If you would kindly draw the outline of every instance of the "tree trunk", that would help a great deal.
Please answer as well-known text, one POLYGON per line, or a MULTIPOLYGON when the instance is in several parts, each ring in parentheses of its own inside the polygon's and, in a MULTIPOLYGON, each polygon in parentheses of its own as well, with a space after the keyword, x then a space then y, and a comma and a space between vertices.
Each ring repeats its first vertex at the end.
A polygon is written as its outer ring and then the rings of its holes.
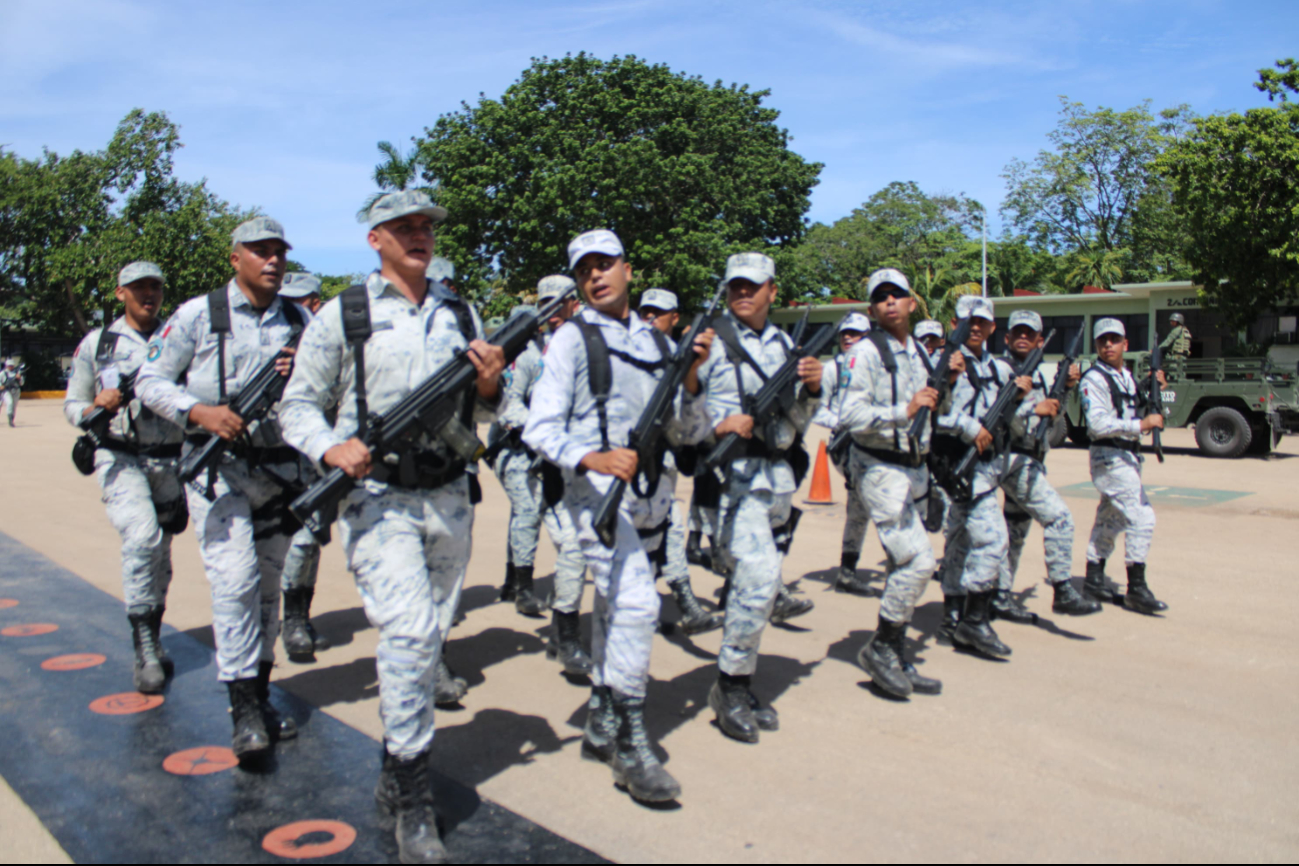
POLYGON ((80 329, 83 335, 89 332, 91 329, 85 318, 84 314, 78 301, 75 294, 73 283, 71 279, 64 279, 64 286, 71 312, 77 325, 80 329))

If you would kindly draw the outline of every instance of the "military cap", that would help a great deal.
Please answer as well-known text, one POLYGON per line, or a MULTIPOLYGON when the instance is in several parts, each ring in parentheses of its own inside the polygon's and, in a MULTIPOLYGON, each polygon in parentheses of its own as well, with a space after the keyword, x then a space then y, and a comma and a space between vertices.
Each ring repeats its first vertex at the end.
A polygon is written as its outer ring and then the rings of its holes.
POLYGON ((146 261, 137 261, 129 264, 120 270, 118 278, 118 286, 125 286, 142 279, 155 279, 164 284, 165 280, 162 270, 157 264, 146 261))
POLYGON ((992 304, 988 299, 978 295, 963 295, 958 299, 956 309, 956 318, 961 319, 973 316, 996 322, 992 304))
POLYGON ((852 312, 843 319, 838 326, 837 331, 841 333, 845 331, 855 331, 865 333, 871 331, 871 326, 868 317, 858 312, 852 312))
POLYGON ((600 253, 606 255, 620 257, 625 255, 623 244, 615 233, 606 229, 596 229, 580 234, 570 242, 567 248, 570 270, 574 270, 583 256, 593 253, 600 253))
POLYGON ((746 252, 730 256, 727 260, 724 281, 728 285, 735 279, 746 279, 757 284, 762 284, 775 278, 775 263, 771 258, 761 253, 753 252, 746 252))
POLYGON ((1126 339, 1126 331, 1122 322, 1117 319, 1111 318, 1102 318, 1095 323, 1094 328, 1094 339, 1098 339, 1107 334, 1114 334, 1126 339))
POLYGON ((454 264, 444 257, 433 257, 426 269, 426 277, 431 280, 448 283, 454 280, 455 274, 454 264))
POLYGON ((406 190, 383 195, 372 204, 367 214, 368 226, 372 229, 383 223, 412 214, 424 214, 430 216, 435 223, 440 222, 447 217, 446 209, 433 203, 427 193, 416 190, 406 190))
POLYGON ((941 338, 945 338, 945 333, 942 324, 935 320, 927 319, 918 323, 915 327, 913 335, 916 339, 922 339, 928 336, 935 336, 941 338))
POLYGON ((269 239, 277 239, 284 242, 286 249, 293 249, 287 241, 282 224, 272 218, 261 216, 248 220, 236 227, 232 234, 232 244, 244 244, 269 239))
POLYGON ((1017 310, 1011 314, 1008 324, 1008 330, 1012 330, 1020 325, 1030 327, 1034 332, 1041 333, 1043 329, 1043 323, 1039 314, 1030 310, 1017 310))
POLYGON ((321 279, 314 275, 304 272, 290 272, 285 275, 279 294, 283 298, 297 300, 321 294, 321 279))
POLYGON ((537 300, 538 304, 544 304, 561 296, 576 286, 575 280, 565 275, 558 274, 547 276, 541 279, 537 286, 538 295, 537 300))
POLYGON ((896 287, 903 290, 908 295, 912 294, 907 278, 899 270, 891 268, 883 268, 872 273, 868 281, 867 290, 868 297, 872 300, 877 289, 886 286, 896 287))
POLYGON ((639 304, 640 309, 649 308, 664 311, 674 311, 678 309, 678 302, 675 294, 667 290, 659 288, 653 288, 644 292, 640 299, 639 304))

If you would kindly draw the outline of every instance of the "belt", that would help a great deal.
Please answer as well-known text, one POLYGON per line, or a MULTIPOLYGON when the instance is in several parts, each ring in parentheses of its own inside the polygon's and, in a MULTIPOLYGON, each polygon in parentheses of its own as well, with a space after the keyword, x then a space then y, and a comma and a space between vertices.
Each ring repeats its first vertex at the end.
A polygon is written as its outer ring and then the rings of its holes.
POLYGON ((926 461, 923 455, 913 455, 909 453, 882 449, 868 448, 853 441, 853 447, 862 452, 882 462, 906 468, 918 468, 925 465, 926 461))
POLYGON ((783 450, 772 448, 764 441, 755 437, 745 440, 743 457, 761 458, 776 461, 787 459, 787 450, 783 450))
POLYGON ((126 454, 134 456, 164 459, 172 459, 179 458, 181 454, 181 443, 172 443, 147 446, 140 446, 106 437, 99 441, 97 447, 113 452, 126 454))
POLYGON ((403 489, 420 490, 433 490, 454 482, 466 473, 466 464, 458 461, 450 461, 432 452, 406 452, 400 456, 398 463, 394 465, 383 462, 376 463, 371 477, 376 481, 403 489))
POLYGON ((1116 448, 1136 454, 1140 452, 1140 445, 1138 441, 1114 438, 1106 438, 1104 439, 1095 439, 1091 440, 1090 445, 1094 447, 1099 446, 1116 448))

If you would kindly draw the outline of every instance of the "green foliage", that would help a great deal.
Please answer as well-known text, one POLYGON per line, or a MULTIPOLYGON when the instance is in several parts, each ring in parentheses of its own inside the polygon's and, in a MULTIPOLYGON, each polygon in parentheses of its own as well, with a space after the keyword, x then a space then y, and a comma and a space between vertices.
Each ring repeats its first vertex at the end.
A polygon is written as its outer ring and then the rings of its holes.
POLYGON ((28 160, 11 153, 0 153, 0 303, 22 310, 20 321, 51 333, 73 335, 90 329, 91 310, 100 310, 110 321, 118 305, 113 296, 118 270, 133 260, 147 259, 160 264, 166 276, 168 309, 229 279, 229 236, 235 226, 250 215, 238 212, 207 190, 204 183, 188 184, 174 179, 172 156, 181 145, 177 127, 164 115, 135 109, 122 120, 106 150, 90 153, 75 151, 64 158, 47 150, 39 160, 28 160))
POLYGON ((328 301, 350 286, 363 282, 366 276, 365 274, 348 274, 344 275, 317 275, 321 280, 321 296, 323 301, 328 301))
POLYGON ((437 199, 437 183, 427 186, 413 186, 414 182, 418 179, 421 169, 421 158, 418 148, 404 155, 399 149, 390 142, 382 141, 377 143, 377 148, 385 157, 385 161, 376 165, 371 177, 379 191, 368 196, 357 214, 358 222, 367 222, 370 209, 377 200, 387 193, 409 189, 417 189, 426 192, 435 200, 437 199))
POLYGON ((804 214, 821 168, 789 150, 789 134, 776 125, 778 112, 761 104, 769 91, 703 81, 630 56, 605 61, 583 53, 556 59, 538 58, 498 100, 485 98, 439 119, 417 143, 424 178, 440 182, 439 201, 451 214, 439 233, 439 253, 452 260, 468 297, 482 298, 502 279, 512 296, 528 292, 542 276, 565 270, 567 242, 582 231, 605 226, 621 235, 638 278, 636 289, 657 285, 672 289, 691 307, 713 291, 727 254, 745 250, 779 251, 796 243, 805 232, 804 214))
POLYGON ((1226 317, 1229 323, 1242 329, 1275 306, 1299 299, 1299 104, 1290 100, 1287 94, 1299 93, 1299 66, 1293 58, 1276 63, 1277 70, 1260 70, 1257 87, 1279 106, 1196 119, 1190 132, 1163 155, 1158 166, 1173 186, 1173 209, 1186 226, 1189 238, 1185 253, 1207 303, 1226 317))
POLYGON ((1079 290, 1088 285, 1107 289, 1122 279, 1124 274, 1122 263, 1129 254, 1126 250, 1097 250, 1080 250, 1072 256, 1074 263, 1067 276, 1068 281, 1079 290))
POLYGON ((33 347, 22 351, 22 362, 25 366, 23 391, 51 391, 62 390, 65 386, 63 381, 61 365, 53 352, 33 347))

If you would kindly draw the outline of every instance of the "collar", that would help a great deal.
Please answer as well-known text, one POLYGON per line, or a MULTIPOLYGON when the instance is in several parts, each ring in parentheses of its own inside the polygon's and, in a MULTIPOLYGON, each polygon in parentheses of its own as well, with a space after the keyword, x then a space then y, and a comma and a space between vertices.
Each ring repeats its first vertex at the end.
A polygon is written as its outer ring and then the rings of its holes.
POLYGON ((766 342, 773 339, 780 340, 783 333, 778 327, 774 325, 770 318, 767 319, 761 332, 755 330, 740 320, 728 309, 725 314, 733 324, 738 336, 742 337, 746 334, 751 334, 761 342, 766 342))
POLYGON ((586 322, 603 327, 625 330, 631 337, 639 332, 648 330, 653 327, 629 311, 630 325, 624 329, 621 323, 592 308, 588 307, 583 309, 579 314, 586 322))
MULTIPOLYGON (((226 287, 230 306, 232 311, 241 307, 251 310, 256 310, 252 303, 239 287, 236 280, 232 278, 226 287)), ((273 316, 279 311, 283 303, 282 299, 277 294, 261 314, 273 316)))

